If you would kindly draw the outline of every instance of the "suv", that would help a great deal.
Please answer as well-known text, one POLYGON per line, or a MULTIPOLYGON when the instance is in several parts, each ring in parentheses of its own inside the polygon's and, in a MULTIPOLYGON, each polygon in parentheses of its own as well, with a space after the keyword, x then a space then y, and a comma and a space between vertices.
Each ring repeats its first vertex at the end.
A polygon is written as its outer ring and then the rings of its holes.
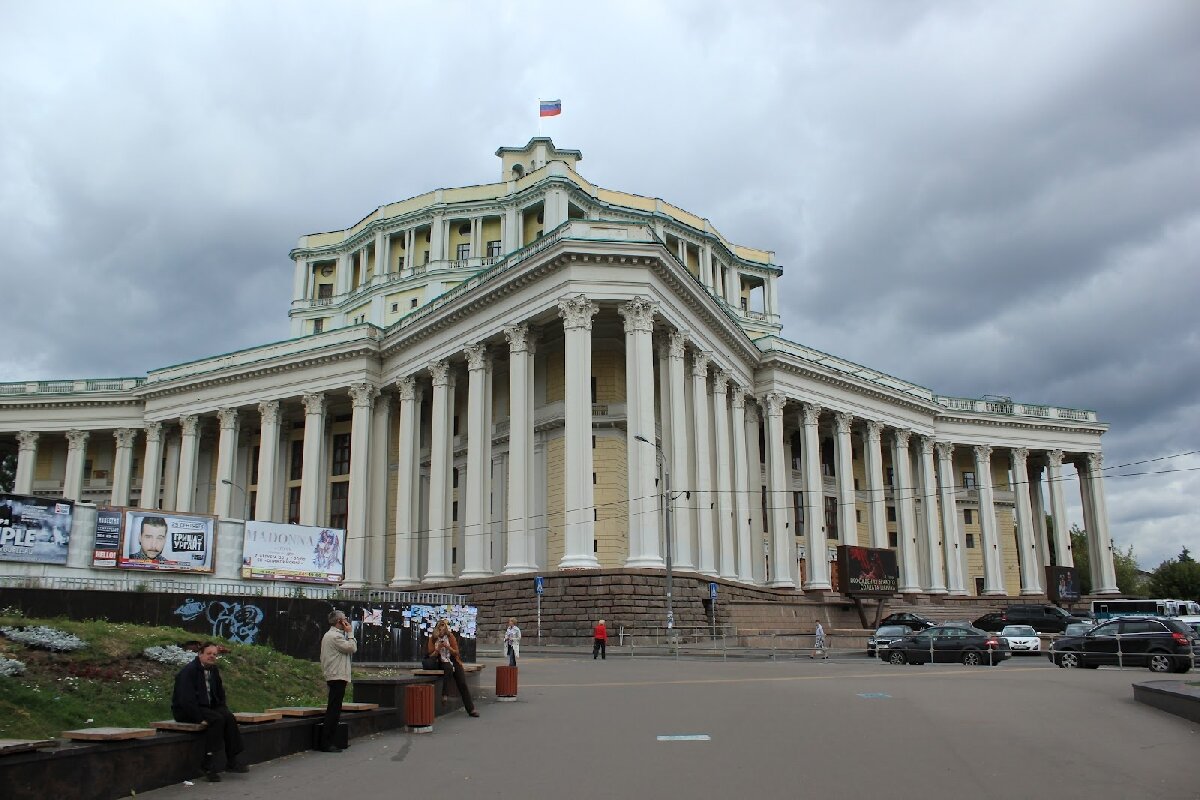
POLYGON ((1073 616, 1064 610, 1054 605, 1012 605, 1000 611, 986 614, 977 619, 972 623, 975 627, 992 632, 1000 631, 1005 625, 1029 625, 1040 633, 1062 633, 1068 624, 1082 622, 1081 618, 1073 616))
POLYGON ((1048 656, 1051 662, 1060 667, 1077 667, 1094 668, 1104 665, 1148 667, 1151 671, 1186 673, 1191 669, 1200 650, 1200 640, 1189 626, 1176 619, 1141 617, 1123 617, 1102 624, 1080 636, 1061 637, 1052 643, 1048 656))

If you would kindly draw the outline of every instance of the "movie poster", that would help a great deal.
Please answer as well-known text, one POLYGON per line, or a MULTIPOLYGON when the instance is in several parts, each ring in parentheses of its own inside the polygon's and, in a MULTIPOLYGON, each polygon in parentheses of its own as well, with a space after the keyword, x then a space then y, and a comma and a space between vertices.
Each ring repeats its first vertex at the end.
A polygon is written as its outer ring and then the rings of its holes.
POLYGON ((122 508, 98 508, 97 513, 92 567, 116 567, 118 554, 120 550, 121 529, 123 518, 122 508))
POLYGON ((73 516, 73 503, 67 500, 16 495, 0 494, 0 560, 62 565, 67 563, 68 552, 73 516))
POLYGON ((122 540, 118 562, 120 568, 155 571, 213 572, 214 566, 216 516, 184 514, 142 509, 122 509, 122 540))
POLYGON ((242 578, 337 584, 344 580, 345 530, 339 529, 255 521, 248 521, 246 525, 243 549, 242 578))
POLYGON ((889 549, 841 545, 837 549, 841 591, 847 595, 891 595, 898 591, 899 574, 895 552, 889 549))
POLYGON ((1078 602, 1080 598, 1079 582, 1076 568, 1059 566, 1045 566, 1047 596, 1051 602, 1057 604, 1078 602))

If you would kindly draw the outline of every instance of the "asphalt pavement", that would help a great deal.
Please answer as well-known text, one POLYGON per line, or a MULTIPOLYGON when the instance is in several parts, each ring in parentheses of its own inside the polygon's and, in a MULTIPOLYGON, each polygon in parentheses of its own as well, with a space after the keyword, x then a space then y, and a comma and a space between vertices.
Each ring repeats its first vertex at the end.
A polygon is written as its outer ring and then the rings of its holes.
POLYGON ((1047 796, 1056 800, 1146 797, 1200 799, 1200 726, 1133 701, 1131 683, 1156 677, 1146 670, 1070 670, 1054 668, 1044 657, 1016 658, 993 668, 952 665, 890 666, 866 657, 831 660, 727 661, 616 657, 603 661, 586 655, 523 658, 518 702, 492 703, 493 669, 487 670, 480 719, 459 711, 438 719, 431 735, 394 731, 356 740, 340 755, 309 752, 252 766, 247 775, 229 775, 219 784, 176 785, 137 796, 154 800, 256 798, 347 800, 354 798, 690 798, 816 797, 821 798, 1002 798, 1047 796))

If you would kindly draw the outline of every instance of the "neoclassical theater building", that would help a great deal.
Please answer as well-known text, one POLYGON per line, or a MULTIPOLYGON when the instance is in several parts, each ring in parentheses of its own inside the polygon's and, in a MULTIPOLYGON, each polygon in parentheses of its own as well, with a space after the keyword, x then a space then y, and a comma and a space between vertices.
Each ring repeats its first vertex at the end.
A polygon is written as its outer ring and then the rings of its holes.
MULTIPOLYGON (((1095 590, 1116 593, 1102 470, 1101 423, 1094 412, 990 398, 953 398, 781 337, 780 269, 771 252, 731 243, 705 218, 658 199, 602 188, 580 176, 581 154, 540 137, 519 148, 501 148, 498 182, 432 191, 378 208, 346 229, 303 236, 294 249, 290 339, 151 371, 145 377, 0 383, 0 453, 18 454, 14 493, 70 498, 82 507, 116 505, 210 513, 220 518, 214 580, 239 580, 241 520, 254 519, 345 528, 347 587, 409 587, 509 574, 592 568, 664 569, 668 502, 674 570, 782 590, 836 591, 830 557, 838 543, 890 548, 898 554, 901 593, 1014 596, 1042 594, 1045 564, 1071 565, 1067 493, 1082 503, 1095 590)), ((0 573, 95 577, 88 530, 75 530, 65 567, 0 562, 0 573)))

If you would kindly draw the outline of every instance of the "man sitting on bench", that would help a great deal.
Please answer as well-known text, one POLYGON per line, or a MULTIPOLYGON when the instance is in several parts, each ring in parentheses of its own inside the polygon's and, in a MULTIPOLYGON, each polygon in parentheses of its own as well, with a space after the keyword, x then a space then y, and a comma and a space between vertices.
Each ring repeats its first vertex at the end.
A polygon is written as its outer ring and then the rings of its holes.
POLYGON ((249 770, 236 759, 243 748, 237 721, 226 705, 226 697, 217 663, 219 645, 209 642, 202 645, 197 658, 182 668, 175 678, 172 706, 173 717, 177 722, 205 723, 205 754, 200 767, 209 782, 221 781, 220 775, 214 764, 214 755, 223 745, 226 756, 226 769, 231 772, 245 773, 249 770))

